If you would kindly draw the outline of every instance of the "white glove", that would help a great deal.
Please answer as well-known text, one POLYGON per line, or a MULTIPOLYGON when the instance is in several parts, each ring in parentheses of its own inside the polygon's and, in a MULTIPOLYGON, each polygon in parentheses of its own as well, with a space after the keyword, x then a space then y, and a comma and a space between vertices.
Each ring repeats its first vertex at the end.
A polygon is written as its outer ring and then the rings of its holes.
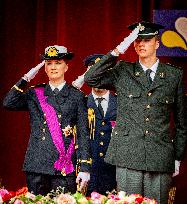
POLYGON ((124 54, 125 52, 131 44, 138 36, 139 31, 140 31, 144 30, 144 26, 140 26, 142 25, 140 23, 129 35, 128 37, 124 38, 124 40, 116 47, 120 54, 124 54))
POLYGON ((29 82, 34 78, 40 69, 45 63, 45 60, 43 61, 33 68, 27 73, 24 75, 23 79, 29 82))
POLYGON ((175 160, 175 172, 173 173, 173 177, 177 176, 179 173, 180 165, 181 161, 179 161, 175 160))
POLYGON ((80 191, 83 191, 87 185, 90 180, 90 173, 86 172, 79 172, 77 178, 76 179, 76 183, 79 184, 80 184, 80 191))
POLYGON ((84 78, 85 72, 83 75, 79 76, 78 77, 75 81, 72 82, 72 85, 77 88, 80 89, 81 89, 82 85, 83 87, 84 82, 84 78))

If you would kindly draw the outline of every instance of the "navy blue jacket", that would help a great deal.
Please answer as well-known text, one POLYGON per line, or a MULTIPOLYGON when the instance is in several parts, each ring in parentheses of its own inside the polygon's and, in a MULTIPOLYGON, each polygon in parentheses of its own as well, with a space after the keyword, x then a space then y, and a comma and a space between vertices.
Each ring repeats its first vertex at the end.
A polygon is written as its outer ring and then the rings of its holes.
MULTIPOLYGON (((4 107, 10 110, 21 111, 28 111, 30 116, 30 122, 31 130, 30 137, 25 157, 23 168, 24 171, 31 172, 47 174, 52 175, 61 173, 58 171, 54 168, 54 162, 58 159, 59 153, 56 148, 54 144, 49 130, 47 125, 45 116, 42 110, 37 97, 34 90, 34 87, 22 92, 22 90, 26 89, 27 83, 25 80, 22 79, 16 83, 16 84, 8 93, 4 100, 4 107)), ((72 127, 76 126, 77 132, 77 140, 78 150, 80 159, 85 161, 89 161, 91 157, 90 155, 89 140, 88 123, 86 101, 83 93, 71 86, 66 84, 56 97, 56 99, 49 85, 41 84, 40 86, 44 87, 44 95, 47 96, 47 101, 55 110, 60 124, 62 129, 69 125, 72 127)), ((91 164, 84 162, 81 166, 81 171, 89 171, 91 164)), ((64 142, 66 149, 69 145, 73 135, 67 137, 63 136, 64 142)), ((75 152, 72 156, 72 161, 75 169, 77 162, 77 156, 75 152)))
MULTIPOLYGON (((94 190, 105 195, 106 191, 110 191, 113 190, 116 186, 116 167, 113 165, 107 164, 104 160, 105 155, 110 142, 112 130, 111 122, 109 121, 114 121, 116 120, 117 98, 118 97, 114 96, 110 93, 109 95, 109 99, 108 108, 106 113, 104 117, 102 117, 95 102, 92 94, 89 94, 87 103, 88 109, 93 109, 95 116, 95 130, 94 134, 91 134, 91 144, 92 160, 91 182, 90 180, 89 191, 91 192, 94 190)), ((92 130, 89 131, 93 132, 92 130)))

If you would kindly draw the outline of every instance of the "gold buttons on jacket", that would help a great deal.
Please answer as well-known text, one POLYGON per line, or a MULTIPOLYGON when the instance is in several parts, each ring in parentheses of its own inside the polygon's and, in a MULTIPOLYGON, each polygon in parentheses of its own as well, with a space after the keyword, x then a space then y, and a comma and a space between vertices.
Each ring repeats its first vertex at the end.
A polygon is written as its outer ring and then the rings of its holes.
POLYGON ((105 132, 100 132, 100 136, 101 134, 103 137, 104 133, 105 132))
POLYGON ((150 92, 149 91, 147 95, 150 96, 153 94, 150 92))
POLYGON ((144 120, 147 122, 151 121, 150 120, 148 117, 144 120))
POLYGON ((41 130, 45 133, 45 129, 41 130))
POLYGON ((45 137, 43 135, 42 140, 45 140, 45 137))
POLYGON ((149 104, 145 107, 148 109, 150 109, 151 106, 149 104))
POLYGON ((60 114, 58 114, 58 118, 61 118, 63 116, 60 114))
POLYGON ((145 132, 146 135, 150 133, 149 132, 147 129, 145 132))
POLYGON ((99 153, 100 157, 103 157, 103 153, 101 153, 103 152, 99 153))
POLYGON ((100 144, 102 146, 105 144, 101 141, 100 144))
POLYGON ((103 127, 105 124, 104 120, 102 123, 103 127))

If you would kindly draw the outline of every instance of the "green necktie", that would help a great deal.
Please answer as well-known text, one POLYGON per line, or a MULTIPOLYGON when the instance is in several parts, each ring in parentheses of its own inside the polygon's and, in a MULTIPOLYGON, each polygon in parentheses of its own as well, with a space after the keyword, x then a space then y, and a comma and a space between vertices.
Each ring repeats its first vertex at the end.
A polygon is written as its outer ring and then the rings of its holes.
POLYGON ((149 86, 152 84, 152 79, 150 75, 152 71, 151 69, 147 69, 146 71, 146 75, 149 86))

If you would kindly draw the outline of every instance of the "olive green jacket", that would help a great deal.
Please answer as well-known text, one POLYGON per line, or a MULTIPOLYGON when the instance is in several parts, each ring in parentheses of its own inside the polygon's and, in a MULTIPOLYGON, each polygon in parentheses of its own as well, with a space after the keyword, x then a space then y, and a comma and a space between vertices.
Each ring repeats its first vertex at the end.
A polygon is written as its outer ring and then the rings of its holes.
POLYGON ((142 68, 138 62, 134 63, 129 63, 122 61, 115 62, 117 58, 108 53, 89 70, 85 76, 85 80, 89 86, 110 89, 114 87, 116 91, 118 100, 117 117, 117 124, 113 132, 112 136, 105 159, 105 161, 111 164, 123 167, 139 170, 166 172, 174 172, 174 160, 182 160, 187 139, 187 126, 184 114, 184 93, 182 79, 182 70, 167 64, 158 63, 159 65, 153 82, 149 88, 146 76, 142 68), (171 118, 174 118, 175 136, 172 140, 171 133, 171 118))

